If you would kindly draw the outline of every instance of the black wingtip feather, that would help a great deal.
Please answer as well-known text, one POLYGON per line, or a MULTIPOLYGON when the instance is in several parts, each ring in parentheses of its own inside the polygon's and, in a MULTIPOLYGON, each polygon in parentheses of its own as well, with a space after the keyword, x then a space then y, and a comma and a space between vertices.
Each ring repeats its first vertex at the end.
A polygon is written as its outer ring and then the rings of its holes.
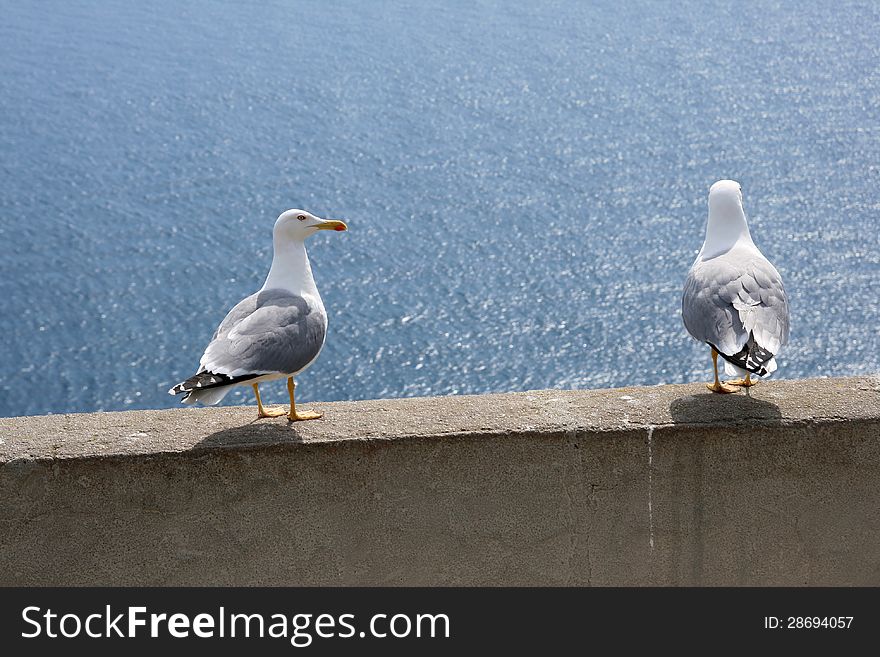
POLYGON ((203 390, 240 383, 256 378, 261 375, 256 374, 242 375, 233 377, 225 374, 218 374, 207 371, 203 371, 198 373, 186 380, 176 385, 169 390, 170 394, 190 393, 199 390, 203 390))
POLYGON ((750 333, 747 342, 741 350, 735 354, 730 355, 724 353, 714 345, 710 344, 722 357, 725 360, 753 374, 760 376, 764 376, 769 373, 764 365, 772 359, 775 355, 768 350, 762 347, 755 341, 753 333, 750 333))

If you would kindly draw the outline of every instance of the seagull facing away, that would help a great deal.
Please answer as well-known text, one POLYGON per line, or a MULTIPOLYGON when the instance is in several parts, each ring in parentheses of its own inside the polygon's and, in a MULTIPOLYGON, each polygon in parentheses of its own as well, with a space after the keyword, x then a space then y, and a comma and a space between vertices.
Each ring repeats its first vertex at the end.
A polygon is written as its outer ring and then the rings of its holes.
POLYGON ((321 230, 346 231, 348 226, 342 221, 321 219, 303 210, 291 209, 281 214, 274 225, 273 238, 274 255, 267 279, 260 290, 239 302, 222 321, 201 358, 199 370, 195 375, 171 388, 169 394, 186 393, 181 402, 188 404, 199 402, 210 405, 217 404, 236 385, 252 385, 256 398, 259 418, 276 417, 286 414, 290 421, 317 419, 323 414, 296 410, 294 395, 294 376, 302 372, 315 361, 324 344, 327 326, 327 316, 313 277, 305 246, 305 239, 321 230), (290 406, 289 412, 282 410, 266 410, 262 404, 258 383, 287 378, 290 406))
POLYGON ((789 338, 789 306, 779 273, 757 248, 751 238, 742 203, 743 198, 740 184, 731 180, 722 180, 713 184, 709 192, 709 209, 705 241, 685 281, 682 303, 682 316, 686 328, 692 337, 711 346, 715 382, 706 386, 715 393, 736 393, 736 386, 749 387, 756 384, 751 375, 764 376, 776 371, 775 357, 789 338), (717 360, 719 355, 724 359, 725 374, 741 378, 723 383, 719 381, 717 360))

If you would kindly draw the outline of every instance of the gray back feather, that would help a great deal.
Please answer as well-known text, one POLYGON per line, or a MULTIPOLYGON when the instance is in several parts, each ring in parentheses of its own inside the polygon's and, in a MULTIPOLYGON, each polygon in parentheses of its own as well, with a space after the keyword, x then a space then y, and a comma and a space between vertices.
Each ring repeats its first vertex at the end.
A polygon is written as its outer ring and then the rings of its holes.
POLYGON ((233 376, 276 373, 293 374, 302 370, 317 357, 323 345, 326 334, 327 318, 321 303, 309 303, 305 298, 280 289, 269 289, 254 294, 239 302, 227 315, 220 325, 201 359, 201 367, 206 370, 233 376))
POLYGON ((682 301, 682 317, 688 332, 698 340, 715 345, 723 354, 734 355, 743 348, 752 332, 758 345, 775 355, 789 339, 789 306, 780 275, 770 262, 758 253, 734 249, 727 253, 705 261, 698 261, 691 269, 686 280, 682 301))

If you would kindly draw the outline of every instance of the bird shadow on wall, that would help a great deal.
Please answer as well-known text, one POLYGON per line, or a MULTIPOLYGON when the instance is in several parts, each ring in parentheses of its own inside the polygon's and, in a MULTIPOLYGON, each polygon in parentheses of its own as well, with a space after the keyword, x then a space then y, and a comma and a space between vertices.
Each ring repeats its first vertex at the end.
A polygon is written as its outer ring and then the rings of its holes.
POLYGON ((737 424, 745 422, 774 425, 782 423, 782 413, 776 404, 758 398, 747 391, 730 394, 707 393, 691 395, 674 400, 670 405, 670 413, 675 424, 714 424, 726 422, 737 424))
POLYGON ((221 430, 207 436, 193 446, 191 450, 209 449, 219 447, 238 447, 243 448, 260 446, 304 443, 303 436, 285 420, 255 420, 243 425, 221 430))

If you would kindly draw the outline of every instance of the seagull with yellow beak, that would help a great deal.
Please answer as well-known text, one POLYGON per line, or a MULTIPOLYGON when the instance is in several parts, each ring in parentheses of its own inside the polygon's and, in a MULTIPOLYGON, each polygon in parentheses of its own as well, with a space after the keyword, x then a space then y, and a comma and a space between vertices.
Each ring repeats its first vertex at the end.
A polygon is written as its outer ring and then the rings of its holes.
POLYGON ((346 231, 348 226, 342 221, 321 219, 303 210, 291 209, 281 214, 275 223, 273 235, 274 255, 269 273, 261 289, 238 303, 220 324, 200 360, 200 367, 195 375, 171 388, 169 394, 186 393, 181 402, 188 404, 201 403, 211 405, 218 404, 234 386, 251 385, 255 393, 259 418, 286 416, 291 421, 318 419, 322 414, 309 411, 297 411, 294 394, 295 388, 294 377, 309 367, 317 358, 324 344, 327 328, 327 315, 313 277, 305 246, 305 239, 321 230, 346 231), (262 404, 258 387, 259 383, 286 378, 290 401, 289 410, 267 410, 262 404))
POLYGON ((771 375, 777 368, 776 356, 789 339, 790 327, 789 305, 780 274, 753 242, 743 207, 742 185, 732 180, 721 180, 711 185, 708 202, 709 210, 704 243, 686 278, 682 300, 682 319, 691 336, 711 347, 715 382, 706 385, 714 393, 731 393, 758 383, 751 377, 771 375), (726 382, 719 381, 718 356, 723 358, 725 373, 740 377, 726 382))

